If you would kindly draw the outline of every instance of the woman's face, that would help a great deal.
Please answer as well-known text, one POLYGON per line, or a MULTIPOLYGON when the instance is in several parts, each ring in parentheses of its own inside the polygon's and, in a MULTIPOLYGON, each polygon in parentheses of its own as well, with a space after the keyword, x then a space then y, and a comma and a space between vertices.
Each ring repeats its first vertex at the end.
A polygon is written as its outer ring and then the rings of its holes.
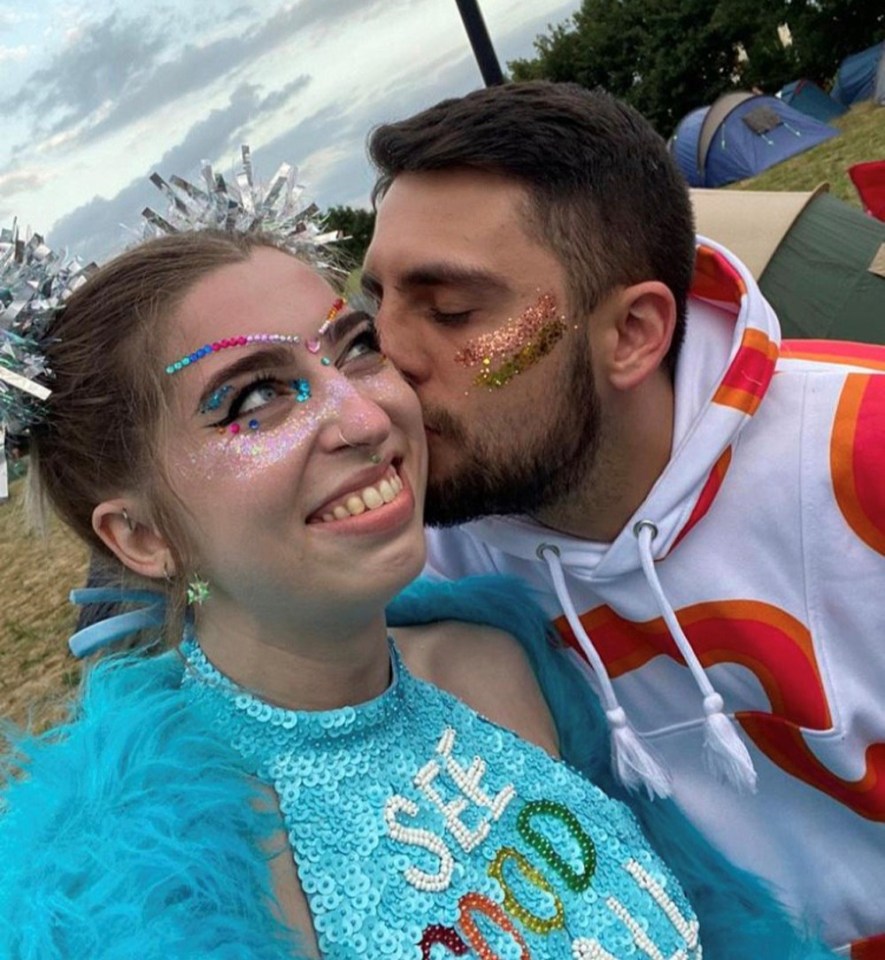
POLYGON ((198 574, 211 584, 213 599, 265 616, 321 617, 329 605, 385 601, 419 572, 424 562, 423 501, 426 473, 426 451, 420 408, 414 393, 379 352, 370 317, 336 305, 336 293, 314 270, 279 250, 258 247, 245 262, 219 268, 192 287, 173 317, 162 354, 170 389, 171 423, 163 444, 164 464, 172 490, 183 506, 183 521, 198 569, 180 572, 187 577, 198 574))

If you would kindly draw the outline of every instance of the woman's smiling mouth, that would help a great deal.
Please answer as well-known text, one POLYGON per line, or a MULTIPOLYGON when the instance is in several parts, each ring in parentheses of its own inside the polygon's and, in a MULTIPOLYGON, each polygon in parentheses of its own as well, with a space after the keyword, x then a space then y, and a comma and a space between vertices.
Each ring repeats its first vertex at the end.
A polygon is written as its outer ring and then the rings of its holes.
POLYGON ((405 486, 395 467, 392 463, 386 469, 382 477, 370 484, 364 485, 343 494, 326 503, 308 519, 308 523, 337 523, 378 509, 392 503, 400 497, 404 490, 405 486))

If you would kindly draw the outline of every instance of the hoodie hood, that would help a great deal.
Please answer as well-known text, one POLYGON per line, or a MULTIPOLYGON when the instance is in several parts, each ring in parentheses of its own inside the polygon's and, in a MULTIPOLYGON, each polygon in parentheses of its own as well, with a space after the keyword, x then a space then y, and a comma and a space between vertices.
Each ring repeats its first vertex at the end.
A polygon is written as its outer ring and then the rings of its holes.
POLYGON ((641 521, 651 521, 656 529, 652 550, 654 560, 665 558, 709 508, 728 467, 731 447, 758 407, 773 376, 781 336, 775 314, 762 295, 748 269, 728 251, 712 241, 700 237, 688 312, 701 322, 688 321, 675 379, 674 444, 670 461, 639 508, 612 543, 589 552, 587 541, 544 528, 528 517, 494 517, 475 521, 463 527, 479 540, 513 557, 536 561, 542 543, 557 548, 562 563, 572 575, 598 583, 618 579, 640 568, 634 529, 641 521), (588 553, 593 555, 593 564, 588 567, 588 553))

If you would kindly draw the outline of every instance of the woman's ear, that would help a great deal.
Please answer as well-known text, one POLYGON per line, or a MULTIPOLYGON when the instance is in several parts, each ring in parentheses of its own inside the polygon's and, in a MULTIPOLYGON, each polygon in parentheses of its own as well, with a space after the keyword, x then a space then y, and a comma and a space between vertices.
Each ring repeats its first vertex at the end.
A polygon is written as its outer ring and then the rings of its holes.
POLYGON ((608 378, 613 387, 620 390, 629 389, 637 385, 662 366, 674 334, 677 310, 674 296, 666 285, 658 281, 647 281, 627 287, 621 291, 620 309, 615 324, 617 333, 615 345, 609 360, 608 378))
POLYGON ((173 555, 168 543, 152 524, 139 521, 139 504, 132 498, 118 498, 102 502, 93 510, 92 523, 95 533, 125 567, 147 578, 167 578, 175 574, 173 555))

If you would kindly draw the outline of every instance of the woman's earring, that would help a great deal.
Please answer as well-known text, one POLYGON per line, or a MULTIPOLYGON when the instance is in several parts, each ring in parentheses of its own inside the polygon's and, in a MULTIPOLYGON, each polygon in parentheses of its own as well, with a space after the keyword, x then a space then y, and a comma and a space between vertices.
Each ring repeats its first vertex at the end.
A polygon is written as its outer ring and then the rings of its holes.
POLYGON ((128 513, 127 509, 124 506, 121 511, 122 516, 125 523, 126 523, 127 527, 130 532, 134 531, 135 525, 128 513))
POLYGON ((188 583, 186 594, 187 603, 191 606, 196 605, 201 605, 210 598, 211 594, 209 583, 201 578, 199 575, 194 575, 188 583))

